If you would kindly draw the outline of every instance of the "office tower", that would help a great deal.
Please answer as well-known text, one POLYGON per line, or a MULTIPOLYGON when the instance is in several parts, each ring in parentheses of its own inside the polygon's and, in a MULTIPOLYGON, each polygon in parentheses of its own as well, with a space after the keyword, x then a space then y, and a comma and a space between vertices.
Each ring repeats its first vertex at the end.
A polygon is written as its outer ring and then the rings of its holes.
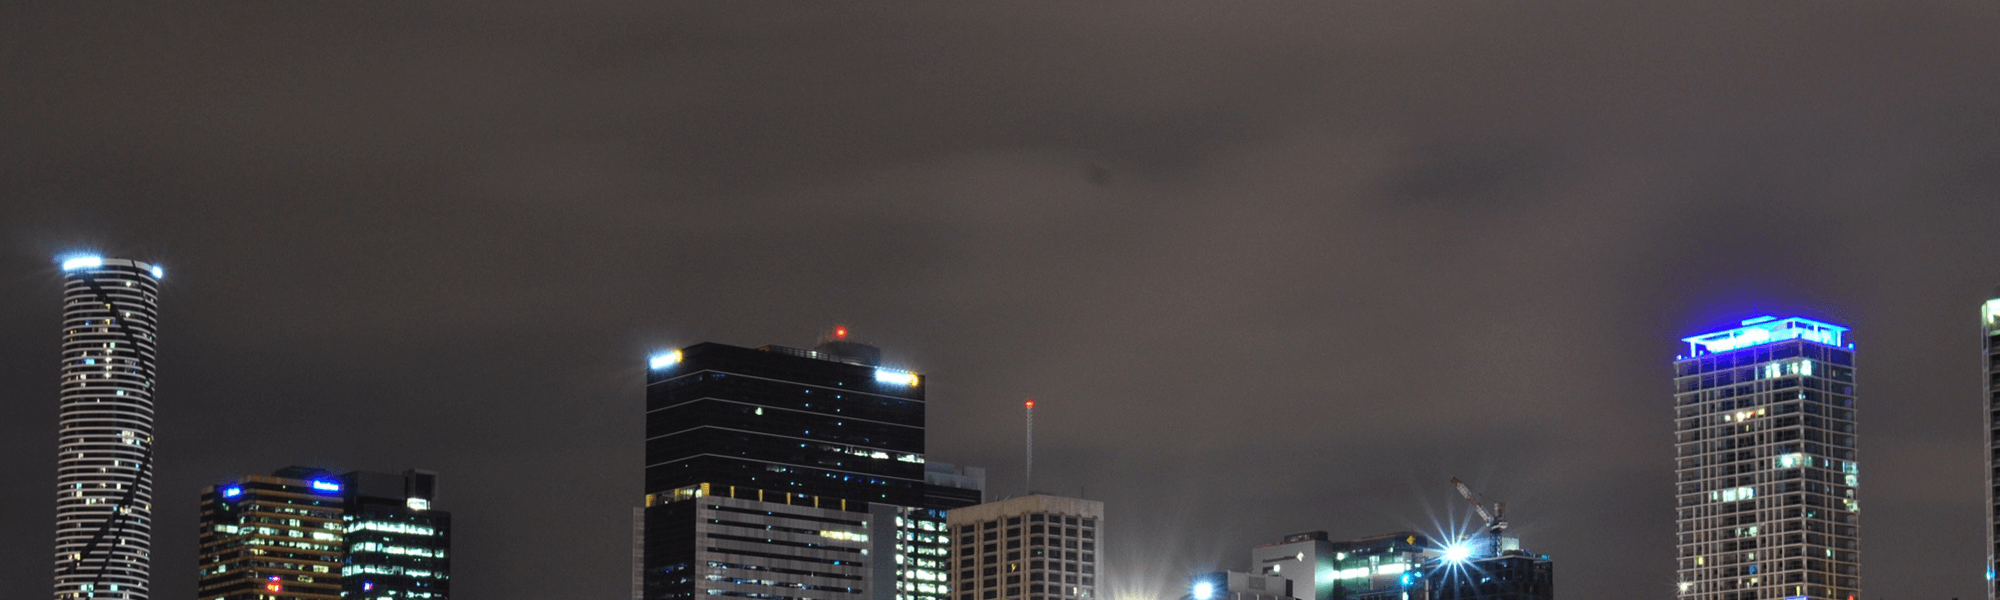
MULTIPOLYGON (((1989 464, 1989 480, 1987 501, 1989 522, 1986 531, 1988 538, 1988 551, 1986 576, 1989 600, 2000 600, 2000 582, 1996 582, 1996 574, 2000 572, 2000 296, 1985 301, 1982 308, 1984 351, 1984 396, 1983 405, 1987 414, 1989 431, 1988 449, 1984 458, 1989 464)), ((1996 297, 2000 295, 2000 289, 1996 289, 1996 297)))
POLYGON ((1860 590, 1856 487, 1854 347, 1843 340, 1847 328, 1807 319, 1764 316, 1743 321, 1740 327, 1684 338, 1689 352, 1675 360, 1675 373, 1679 597, 1692 600, 1747 600, 1755 598, 1800 598, 1812 600, 1855 600, 1860 590))
POLYGON ((357 471, 341 475, 342 512, 341 520, 345 527, 342 568, 342 597, 352 600, 450 599, 450 548, 451 514, 436 506, 437 473, 420 470, 409 470, 399 474, 357 471))
POLYGON ((356 471, 340 475, 328 470, 294 466, 281 469, 268 476, 251 476, 212 487, 202 495, 198 597, 202 600, 256 600, 348 598, 356 600, 449 599, 450 513, 436 508, 436 473, 416 469, 397 474, 356 471))
POLYGON ((144 262, 90 256, 70 258, 61 263, 65 286, 59 429, 54 597, 59 600, 97 599, 142 600, 149 598, 149 578, 154 430, 153 401, 158 286, 162 276, 162 267, 144 262))
POLYGON ((965 500, 925 482, 923 377, 913 372, 882 367, 880 349, 847 340, 843 328, 811 350, 772 346, 750 349, 707 342, 651 357, 648 376, 643 597, 647 600, 691 600, 697 596, 832 600, 946 600, 944 511, 965 500))
POLYGON ((344 556, 343 483, 333 472, 290 466, 269 476, 253 476, 209 488, 202 494, 198 596, 202 600, 323 600, 342 596, 341 576, 344 556))
POLYGON ((956 600, 1078 600, 1096 598, 1101 564, 1098 551, 1102 528, 1103 504, 1097 501, 1035 494, 948 511, 948 520, 956 545, 952 555, 956 560, 951 588, 956 600))

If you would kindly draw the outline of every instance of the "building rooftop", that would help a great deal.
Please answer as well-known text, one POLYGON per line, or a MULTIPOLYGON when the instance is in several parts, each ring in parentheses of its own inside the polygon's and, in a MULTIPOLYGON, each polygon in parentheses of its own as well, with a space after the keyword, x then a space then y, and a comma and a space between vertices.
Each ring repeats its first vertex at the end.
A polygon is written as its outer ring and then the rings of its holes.
POLYGON ((1803 339, 1838 347, 1852 347, 1843 343, 1843 335, 1849 328, 1800 317, 1781 319, 1767 315, 1741 321, 1740 327, 1683 338, 1689 345, 1689 354, 1684 358, 1691 358, 1705 354, 1729 351, 1752 346, 1795 339, 1803 339))

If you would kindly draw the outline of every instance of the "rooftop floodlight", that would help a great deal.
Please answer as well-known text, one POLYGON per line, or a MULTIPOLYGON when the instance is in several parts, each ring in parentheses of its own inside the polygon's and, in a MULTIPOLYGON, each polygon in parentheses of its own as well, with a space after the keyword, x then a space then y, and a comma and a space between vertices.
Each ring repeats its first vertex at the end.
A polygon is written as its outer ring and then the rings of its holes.
POLYGON ((662 354, 656 355, 650 358, 649 363, 650 369, 657 370, 669 367, 682 361, 684 355, 679 349, 662 354))
POLYGON ((67 271, 89 268, 96 268, 104 266, 102 257, 96 256, 80 256, 64 260, 61 265, 62 270, 67 271))
POLYGON ((878 368, 875 372, 875 378, 878 382, 906 386, 916 386, 919 380, 917 374, 889 369, 878 368))
POLYGON ((158 280, 163 279, 164 274, 163 267, 156 265, 150 267, 150 272, 154 279, 158 280))
POLYGON ((1194 600, 1211 600, 1215 595, 1215 587, 1213 583, 1207 581, 1203 581, 1195 584, 1192 590, 1192 596, 1194 600))
POLYGON ((1468 543, 1460 542, 1446 548, 1443 557, 1445 561, 1455 563, 1461 563, 1466 561, 1472 556, 1472 548, 1468 543))

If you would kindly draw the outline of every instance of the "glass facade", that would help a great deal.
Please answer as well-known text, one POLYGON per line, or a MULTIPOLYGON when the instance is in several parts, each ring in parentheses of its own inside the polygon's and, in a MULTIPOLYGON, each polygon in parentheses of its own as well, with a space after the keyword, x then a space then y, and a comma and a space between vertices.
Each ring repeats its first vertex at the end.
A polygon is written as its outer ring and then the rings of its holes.
POLYGON ((414 470, 399 474, 354 472, 343 475, 345 545, 341 598, 359 600, 446 599, 450 598, 450 549, 451 515, 435 506, 436 474, 414 470))
POLYGON ((287 467, 267 476, 253 476, 211 487, 202 496, 199 586, 200 600, 327 600, 335 598, 381 600, 449 598, 449 562, 450 514, 435 509, 435 473, 413 470, 400 475, 354 471, 343 475, 306 467, 287 467))
POLYGON ((930 508, 898 507, 895 536, 896 589, 895 600, 949 600, 950 535, 945 510, 930 508))
POLYGON ((1854 351, 1844 340, 1845 328, 1806 319, 1759 317, 1735 329, 1686 338, 1690 352, 1675 361, 1677 564, 1679 598, 1705 600, 1802 599, 1852 600, 1860 594, 1854 351))
POLYGON ((926 483, 924 379, 920 374, 881 367, 879 349, 845 340, 843 331, 811 350, 770 346, 754 349, 706 343, 657 355, 648 361, 645 492, 639 597, 645 600, 682 600, 718 596, 781 600, 949 600, 944 509, 976 502, 977 496, 926 483))
POLYGON ((321 600, 340 597, 344 539, 343 502, 337 477, 330 473, 286 469, 273 476, 254 476, 212 487, 202 494, 198 596, 201 600, 321 600))
POLYGON ((731 486, 915 507, 923 501, 924 387, 878 380, 875 366, 715 344, 703 344, 681 350, 679 362, 649 371, 645 489, 649 495, 694 485, 731 486))

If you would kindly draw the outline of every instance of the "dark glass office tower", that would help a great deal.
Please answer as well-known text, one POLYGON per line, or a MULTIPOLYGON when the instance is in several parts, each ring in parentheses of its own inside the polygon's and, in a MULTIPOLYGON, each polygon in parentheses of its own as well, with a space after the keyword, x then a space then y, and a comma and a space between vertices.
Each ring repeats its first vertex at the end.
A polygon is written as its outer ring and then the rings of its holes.
POLYGON ((1679 598, 1691 600, 1749 600, 1754 599, 1855 600, 1860 594, 1857 486, 1854 347, 1844 342, 1845 327, 1799 318, 1780 319, 1766 316, 1743 321, 1741 327, 1685 338, 1689 352, 1675 360, 1675 407, 1679 598))
POLYGON ((451 514, 436 507, 437 473, 412 469, 400 474, 353 471, 341 476, 344 509, 342 519, 346 529, 341 597, 351 600, 449 599, 450 595, 450 546, 451 514))
POLYGON ((925 402, 922 376, 882 366, 878 349, 847 340, 843 329, 811 350, 769 346, 752 349, 706 342, 651 358, 648 380, 643 595, 648 600, 683 600, 711 596, 788 600, 920 600, 945 598, 945 528, 942 502, 957 504, 955 495, 934 492, 926 485, 924 450, 925 402))

